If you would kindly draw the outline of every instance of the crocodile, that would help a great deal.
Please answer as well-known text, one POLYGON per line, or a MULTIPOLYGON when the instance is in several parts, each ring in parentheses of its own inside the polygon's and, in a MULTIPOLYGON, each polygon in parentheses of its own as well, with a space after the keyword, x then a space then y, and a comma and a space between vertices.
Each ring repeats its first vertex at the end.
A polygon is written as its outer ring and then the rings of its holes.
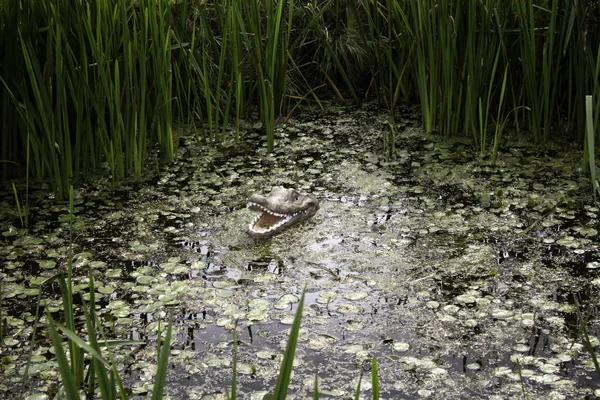
POLYGON ((293 189, 288 189, 281 187, 274 187, 267 197, 257 194, 253 194, 248 198, 247 205, 248 210, 258 213, 256 217, 250 223, 248 229, 248 233, 252 236, 259 238, 266 238, 272 236, 281 232, 288 227, 313 216, 319 208, 319 202, 313 195, 307 194, 303 194, 293 189))

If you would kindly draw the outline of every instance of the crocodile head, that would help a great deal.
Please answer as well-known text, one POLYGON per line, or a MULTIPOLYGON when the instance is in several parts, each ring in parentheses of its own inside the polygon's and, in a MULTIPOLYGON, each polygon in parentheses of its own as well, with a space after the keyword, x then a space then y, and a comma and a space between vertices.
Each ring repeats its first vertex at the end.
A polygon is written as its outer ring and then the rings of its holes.
POLYGON ((302 194, 292 189, 286 189, 282 187, 274 187, 267 197, 258 194, 254 194, 249 197, 247 203, 247 208, 251 211, 259 213, 251 222, 248 229, 249 234, 255 237, 266 238, 281 232, 288 227, 314 215, 319 207, 318 200, 313 196, 309 194, 302 194))

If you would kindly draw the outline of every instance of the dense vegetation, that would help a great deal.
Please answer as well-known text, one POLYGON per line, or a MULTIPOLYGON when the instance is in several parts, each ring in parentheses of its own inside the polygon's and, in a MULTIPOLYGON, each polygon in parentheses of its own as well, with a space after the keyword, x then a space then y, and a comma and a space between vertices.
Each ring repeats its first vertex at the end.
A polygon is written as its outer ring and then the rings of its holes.
MULTIPOLYGON (((389 111, 389 129, 381 133, 387 157, 395 157, 395 110, 399 103, 420 103, 424 130, 446 136, 459 135, 470 137, 481 154, 495 157, 505 126, 541 145, 554 138, 572 138, 583 147, 584 166, 589 167, 596 189, 594 141, 600 113, 600 3, 596 1, 520 0, 503 1, 391 0, 236 1, 232 0, 44 0, 0 1, 0 167, 3 179, 24 178, 25 182, 50 180, 59 197, 71 193, 69 260, 66 273, 53 275, 44 283, 59 283, 63 297, 64 325, 57 324, 47 315, 65 392, 69 398, 77 398, 85 380, 91 397, 96 388, 104 398, 127 397, 114 362, 103 359, 97 337, 105 335, 95 312, 94 281, 91 272, 89 307, 83 306, 88 344, 76 335, 72 278, 74 214, 72 185, 76 179, 103 171, 116 183, 130 176, 139 176, 160 159, 167 161, 174 157, 179 129, 190 131, 207 146, 238 139, 243 134, 239 123, 257 111, 265 131, 266 148, 273 150, 275 127, 303 103, 325 108, 328 102, 355 104, 375 98, 389 111), (64 353, 59 332, 68 338, 69 352, 64 353), (91 371, 85 368, 86 353, 91 357, 91 371)), ((303 303, 302 299, 275 390, 273 398, 284 398, 290 375, 303 303)), ((167 372, 171 324, 162 344, 153 399, 161 397, 167 372)), ((377 363, 372 360, 372 397, 377 398, 377 363)), ((600 369, 586 331, 583 342, 593 355, 596 372, 600 369)), ((236 361, 234 357, 231 397, 236 398, 236 361)), ((27 219, 17 195, 18 215, 27 219)), ((132 344, 127 341, 112 341, 111 346, 132 344)))
MULTIPOLYGON (((75 177, 107 166, 114 181, 142 173, 148 158, 172 159, 177 141, 172 121, 182 121, 201 139, 211 144, 240 136, 239 121, 257 108, 266 131, 266 145, 272 150, 275 124, 289 115, 299 103, 310 102, 323 106, 324 99, 357 103, 374 96, 390 110, 390 119, 398 102, 420 102, 425 131, 472 136, 482 155, 496 148, 506 123, 541 145, 560 134, 575 138, 583 145, 586 127, 586 95, 594 96, 587 117, 593 109, 595 133, 600 113, 600 5, 597 1, 519 0, 510 1, 488 0, 468 2, 445 0, 369 0, 261 1, 178 1, 156 0, 122 1, 6 0, 0 6, 0 76, 1 166, 4 177, 20 176, 30 179, 51 179, 58 193, 64 195, 75 177)), ((393 157, 394 129, 387 134, 388 154, 393 157)))

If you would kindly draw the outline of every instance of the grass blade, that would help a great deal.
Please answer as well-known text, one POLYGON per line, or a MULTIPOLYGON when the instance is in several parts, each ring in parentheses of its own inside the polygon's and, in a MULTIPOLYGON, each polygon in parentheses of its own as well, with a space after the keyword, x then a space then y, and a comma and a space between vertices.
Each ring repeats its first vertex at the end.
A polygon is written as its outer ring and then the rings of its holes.
POLYGON ((594 143, 595 133, 593 127, 593 109, 592 96, 588 95, 585 100, 586 110, 586 140, 585 147, 587 147, 587 155, 588 163, 592 185, 594 200, 596 200, 596 192, 600 193, 600 189, 598 183, 596 172, 595 155, 595 141, 594 143))
POLYGON ((303 290, 291 329, 281 366, 274 393, 274 399, 279 400, 283 400, 286 398, 287 392, 291 378, 292 371, 295 352, 298 340, 299 331, 300 329, 303 310, 305 295, 305 291, 303 290))
MULTIPOLYGON (((154 385, 152 392, 152 400, 160 400, 163 396, 164 387, 165 387, 169 356, 171 348, 171 342, 173 319, 173 311, 170 312, 169 322, 163 344, 162 344, 158 362, 158 367, 154 385)), ((161 341, 160 336, 156 340, 161 341)))
POLYGON ((53 320, 50 314, 48 312, 47 317, 49 322, 50 336, 51 336, 59 369, 62 379, 63 387, 68 400, 79 400, 80 397, 77 384, 76 379, 67 359, 62 343, 61 337, 59 336, 53 320))
POLYGON ((374 357, 372 361, 371 372, 372 388, 373 400, 379 400, 380 395, 379 390, 378 364, 375 358, 374 357))
POLYGON ((359 379, 355 393, 355 397, 354 398, 355 400, 359 400, 360 398, 360 393, 362 378, 363 376, 362 369, 359 378, 359 379))

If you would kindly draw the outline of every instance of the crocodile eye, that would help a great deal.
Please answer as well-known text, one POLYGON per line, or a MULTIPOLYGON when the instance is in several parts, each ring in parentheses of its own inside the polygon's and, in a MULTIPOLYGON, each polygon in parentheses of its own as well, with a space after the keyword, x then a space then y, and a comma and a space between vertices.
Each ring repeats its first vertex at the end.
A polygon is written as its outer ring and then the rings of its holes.
POLYGON ((294 201, 299 201, 300 197, 297 195, 294 196, 294 201))

